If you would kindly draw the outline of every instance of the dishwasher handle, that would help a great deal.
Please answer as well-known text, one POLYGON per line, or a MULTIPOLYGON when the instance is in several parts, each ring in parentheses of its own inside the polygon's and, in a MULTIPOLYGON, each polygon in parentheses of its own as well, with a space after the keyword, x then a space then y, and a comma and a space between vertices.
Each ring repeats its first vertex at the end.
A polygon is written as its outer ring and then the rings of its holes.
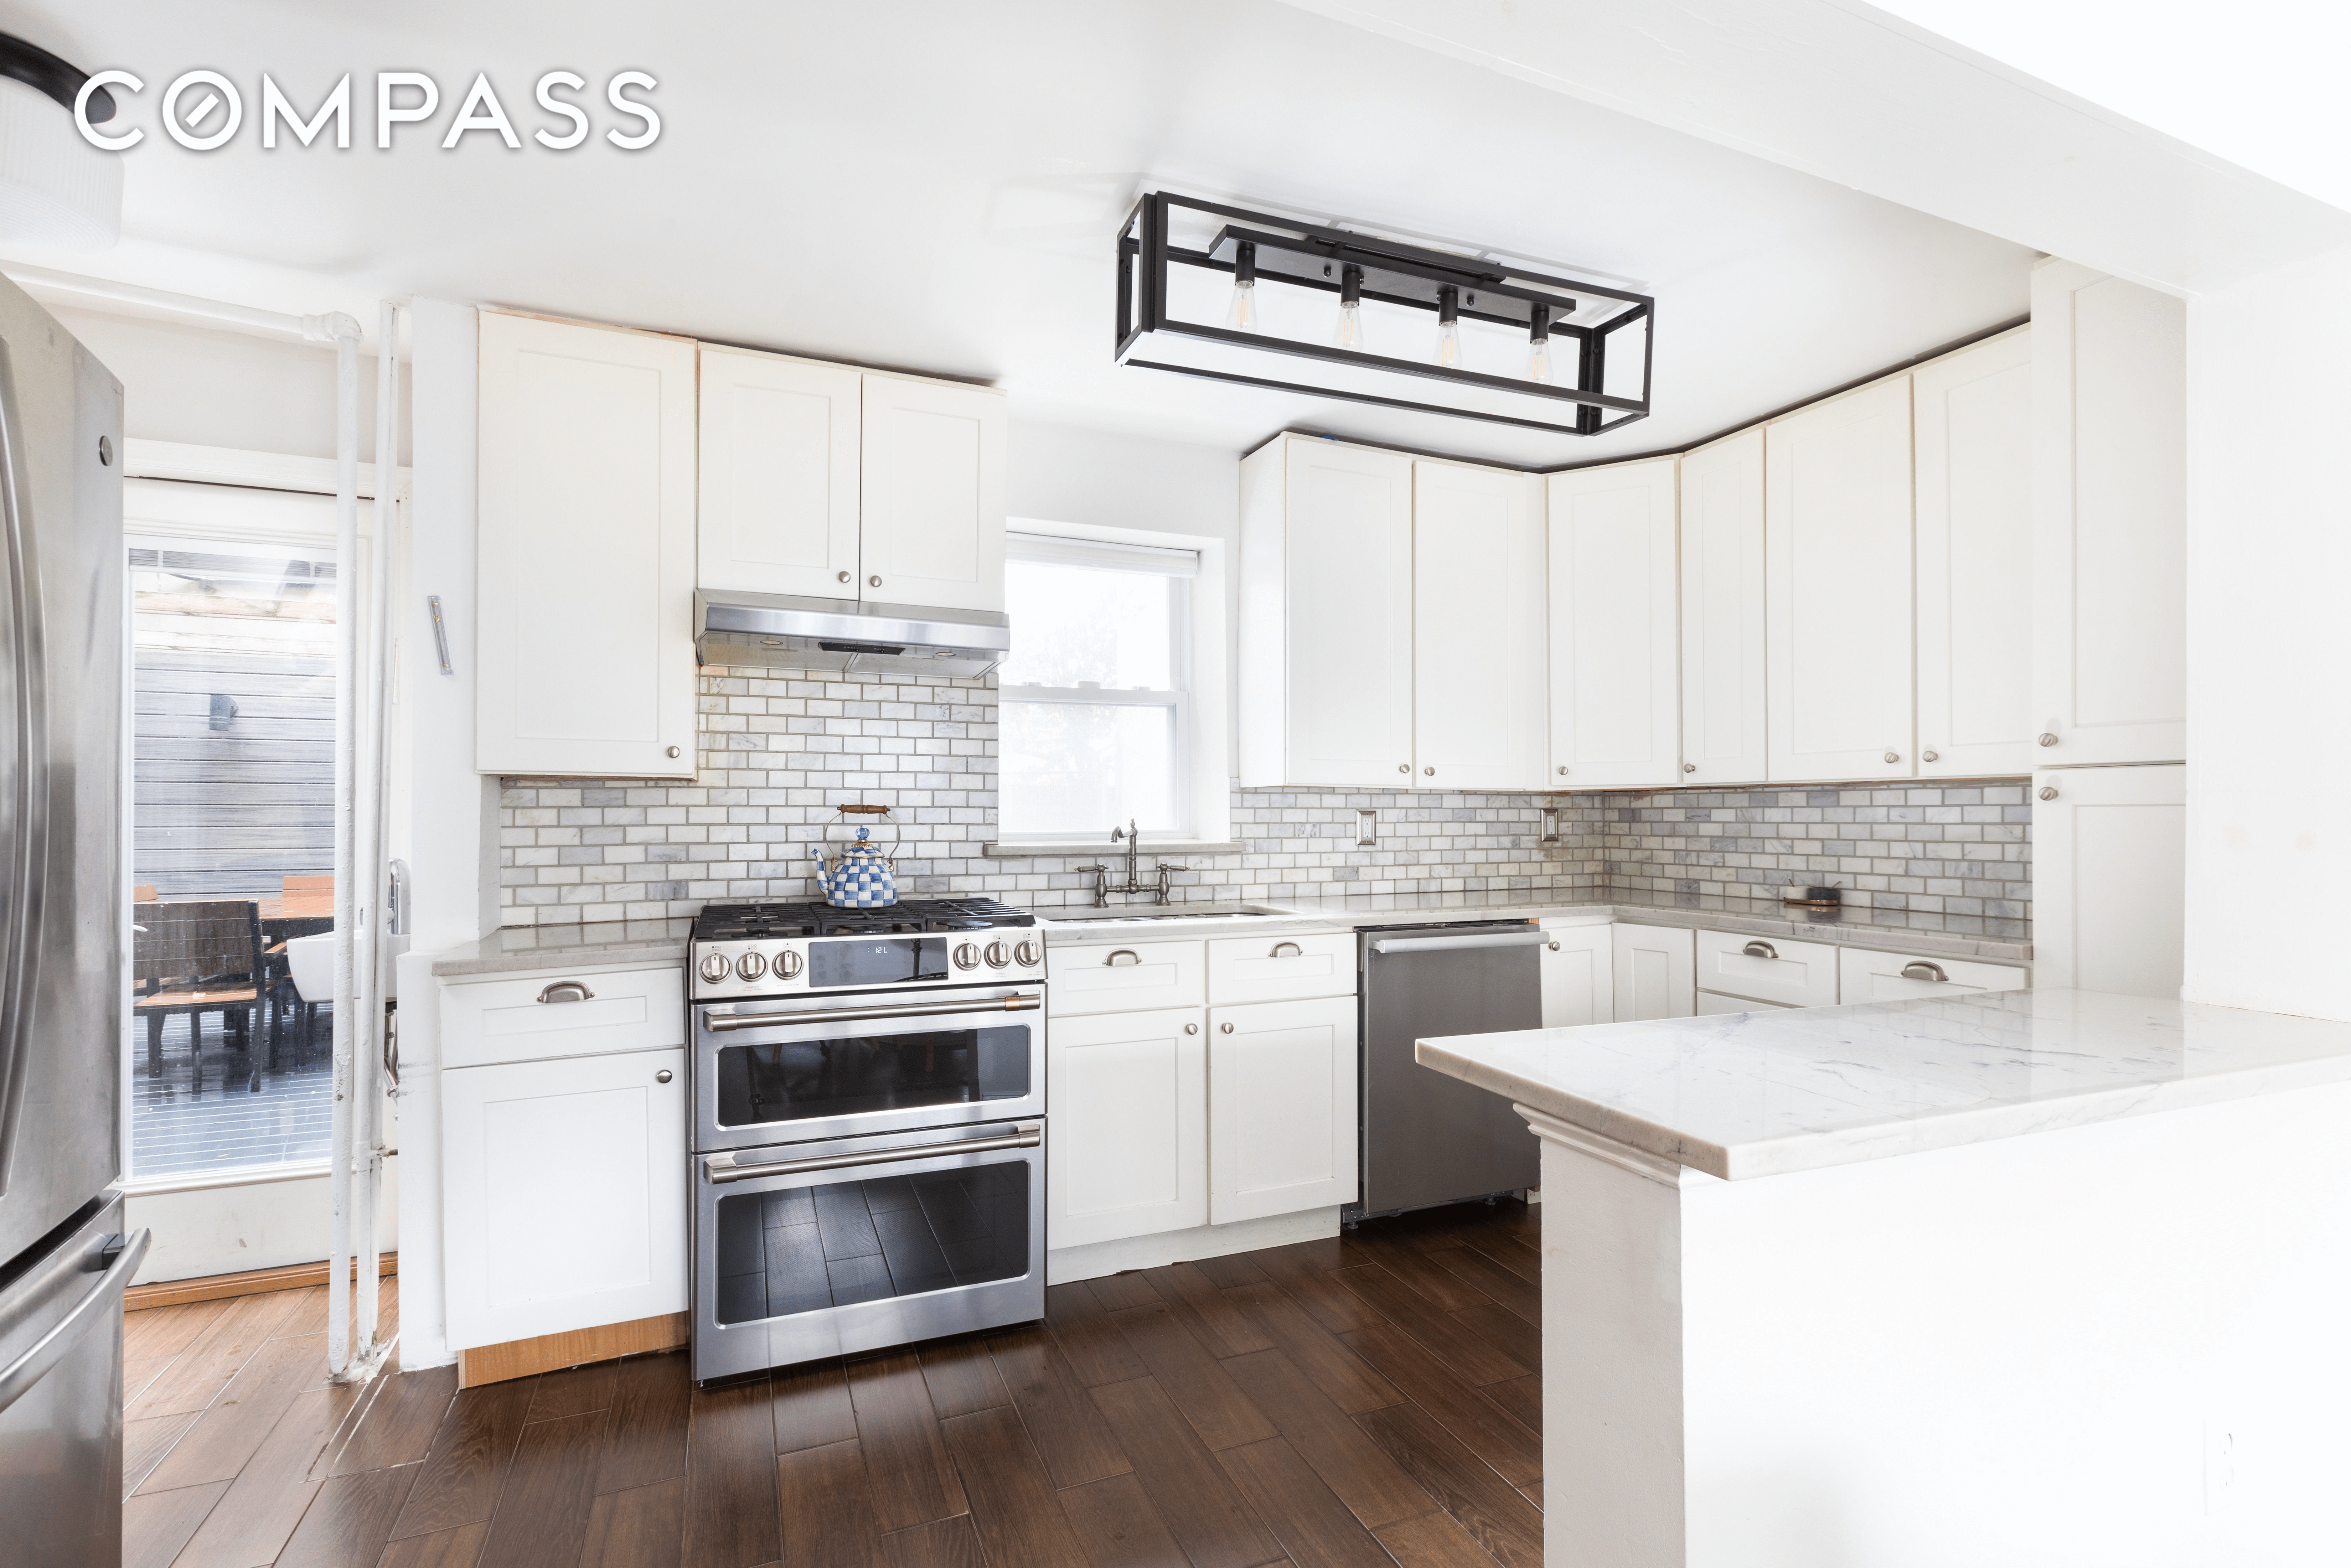
POLYGON ((1385 956, 1424 952, 1452 951, 1535 946, 1550 940, 1546 933, 1531 925, 1523 930, 1471 935, 1387 938, 1372 941, 1370 950, 1374 955, 1385 956))

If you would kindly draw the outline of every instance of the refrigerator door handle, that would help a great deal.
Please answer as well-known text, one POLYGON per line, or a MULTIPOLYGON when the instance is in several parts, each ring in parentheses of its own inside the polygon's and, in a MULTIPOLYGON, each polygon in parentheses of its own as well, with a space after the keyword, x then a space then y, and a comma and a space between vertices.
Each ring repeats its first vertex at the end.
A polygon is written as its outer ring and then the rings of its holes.
POLYGON ((0 717, 11 732, 0 745, 14 755, 14 798, 0 805, 8 819, 0 844, 6 888, 0 892, 0 1196, 9 1189, 29 1061, 32 999, 37 991, 49 784, 46 665, 37 562, 28 509, 30 496, 13 362, 5 342, 0 342, 0 571, 5 578, 5 621, 0 621, 0 653, 8 708, 0 717))
POLYGON ((121 1293, 146 1254, 152 1233, 144 1228, 135 1232, 80 1301, 59 1322, 5 1370, 0 1370, 0 1412, 5 1412, 63 1359, 84 1330, 110 1317, 109 1303, 119 1312, 121 1293))

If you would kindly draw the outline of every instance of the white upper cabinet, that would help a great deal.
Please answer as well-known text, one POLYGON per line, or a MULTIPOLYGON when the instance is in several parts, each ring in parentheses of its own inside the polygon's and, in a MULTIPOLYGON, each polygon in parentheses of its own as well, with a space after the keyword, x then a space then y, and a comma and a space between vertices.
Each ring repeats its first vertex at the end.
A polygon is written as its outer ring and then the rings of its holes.
POLYGON ((1414 464, 1413 633, 1414 786, 1420 789, 1534 789, 1545 787, 1545 550, 1540 481, 1528 474, 1419 460, 1414 464))
POLYGON ((2035 750, 2040 767, 2182 760, 2185 757, 2185 317, 2182 300, 2055 259, 2032 272, 2033 632, 2032 721, 2054 741, 2035 750))
POLYGON ((1680 461, 1681 719, 1682 783, 1707 786, 1762 782, 1767 776, 1764 504, 1764 432, 1758 426, 1686 455, 1680 461))
POLYGON ((1003 611, 1008 432, 1005 397, 990 389, 867 373, 862 379, 862 528, 857 598, 871 602, 992 612, 1003 611))
POLYGON ((1767 736, 1770 780, 1853 780, 1910 777, 1914 773, 1912 433, 1910 377, 1902 374, 1801 411, 1766 425, 1767 736))
POLYGON ((2178 764, 2041 771, 2033 777, 2034 889, 2033 932, 2034 984, 2159 998, 2177 997, 2184 974, 2186 768, 2178 764))
POLYGON ((698 587, 708 589, 842 599, 858 597, 862 372, 848 367, 705 345, 700 357, 700 470, 698 587))
POLYGON ((1566 789, 1667 787, 1681 781, 1677 587, 1677 460, 1671 457, 1554 474, 1548 480, 1550 753, 1547 785, 1566 789))
POLYGON ((1242 464, 1238 653, 1239 773, 1242 784, 1403 788, 1410 784, 1413 763, 1413 460, 1405 455, 1286 435, 1252 453, 1242 464))
POLYGON ((1917 476, 1917 734, 1920 778, 2022 773, 2032 768, 2031 582, 2032 570, 2032 348, 2030 329, 2021 329, 1922 366, 1913 373, 1917 476))
POLYGON ((488 774, 691 779, 696 768, 692 597, 695 549, 695 345, 689 340, 485 311, 480 318, 478 386, 478 612, 476 769, 488 774))

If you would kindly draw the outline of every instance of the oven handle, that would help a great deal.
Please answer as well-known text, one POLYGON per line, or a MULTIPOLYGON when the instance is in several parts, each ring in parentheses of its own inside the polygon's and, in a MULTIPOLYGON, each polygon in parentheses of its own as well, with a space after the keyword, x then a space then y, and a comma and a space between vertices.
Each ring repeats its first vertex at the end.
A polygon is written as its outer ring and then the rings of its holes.
MULTIPOLYGON (((714 1032, 791 1025, 822 1024, 917 1017, 982 1013, 998 1009, 995 1001, 961 1000, 849 1009, 780 1013, 735 1014, 705 1009, 703 1015, 704 1028, 714 1032)), ((1014 993, 1001 998, 1000 1007, 1003 1011, 1032 1010, 1041 1007, 1041 994, 1014 993)))
POLYGON ((712 1185, 724 1185, 743 1180, 788 1174, 924 1159, 943 1155, 1033 1147, 1041 1143, 1041 1124, 1019 1124, 1020 1131, 1009 1135, 887 1149, 869 1153, 815 1157, 740 1166, 733 1164, 733 1155, 713 1155, 705 1157, 705 1179, 712 1185))

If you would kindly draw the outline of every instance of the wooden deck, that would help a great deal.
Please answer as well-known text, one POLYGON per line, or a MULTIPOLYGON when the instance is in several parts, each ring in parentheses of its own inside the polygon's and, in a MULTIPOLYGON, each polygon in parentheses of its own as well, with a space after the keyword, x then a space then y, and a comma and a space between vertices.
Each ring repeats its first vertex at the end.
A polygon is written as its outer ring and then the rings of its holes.
POLYGON ((1347 1237, 1052 1288, 1046 1323, 801 1368, 699 1392, 680 1353, 633 1358, 457 1393, 453 1369, 385 1376, 357 1396, 325 1385, 323 1289, 131 1313, 125 1563, 142 1568, 349 1564, 362 1568, 1089 1568, 1364 1565, 1368 1568, 1524 1568, 1541 1560, 1537 1211, 1506 1203, 1375 1222, 1347 1237))

